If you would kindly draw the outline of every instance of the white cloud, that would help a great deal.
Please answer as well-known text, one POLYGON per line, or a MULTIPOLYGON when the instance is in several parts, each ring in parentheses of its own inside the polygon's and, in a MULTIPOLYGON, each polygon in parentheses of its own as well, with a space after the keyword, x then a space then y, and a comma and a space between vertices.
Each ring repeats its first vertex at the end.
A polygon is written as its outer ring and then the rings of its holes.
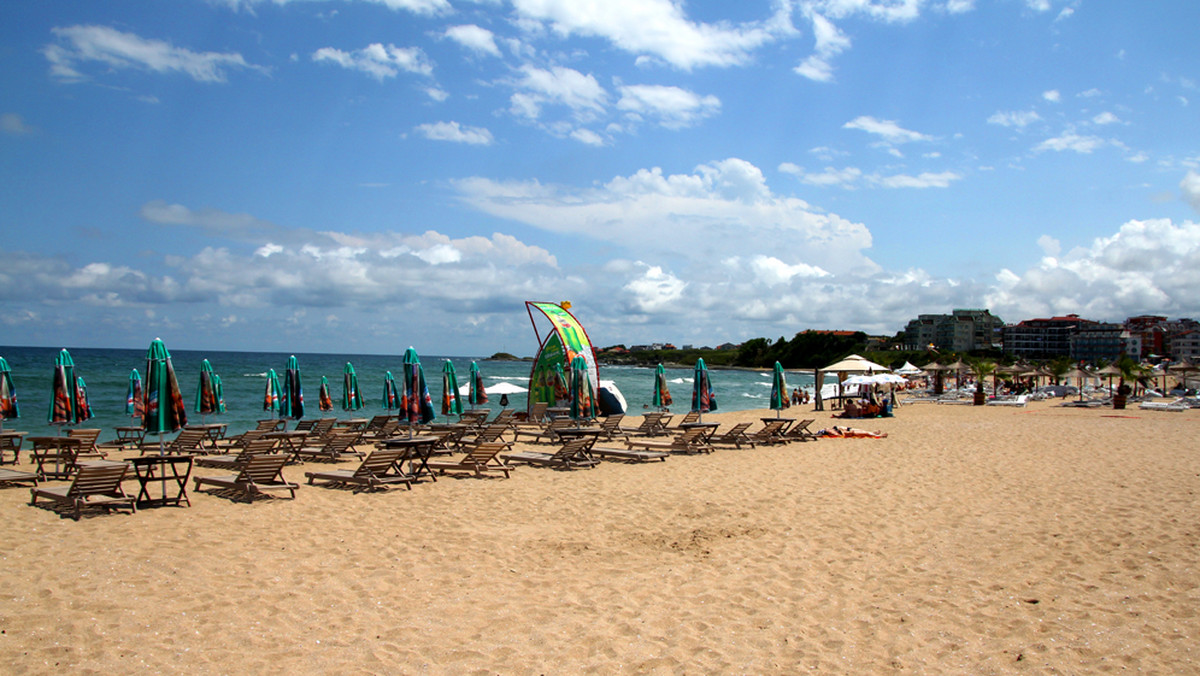
POLYGON ((961 180, 962 176, 953 172, 941 172, 937 173, 923 172, 915 176, 900 174, 872 179, 885 188, 947 188, 953 182, 961 180))
POLYGON ((788 251, 788 264, 806 263, 834 271, 851 269, 871 271, 878 267, 863 254, 872 242, 867 228, 832 214, 813 210, 805 201, 773 194, 759 169, 746 161, 733 158, 696 167, 694 173, 667 175, 657 168, 641 170, 630 176, 618 176, 602 186, 584 189, 544 185, 537 182, 499 182, 479 177, 456 182, 463 200, 485 213, 547 230, 642 250, 658 251, 666 256, 706 262, 725 257, 733 241, 743 255, 763 254, 783 258, 779 251, 788 251))
POLYGON ((464 126, 455 121, 419 124, 414 130, 429 139, 476 145, 491 145, 494 141, 493 136, 487 128, 464 126))
POLYGON ((1095 136, 1084 136, 1068 131, 1061 135, 1043 141, 1033 148, 1035 152, 1050 150, 1059 152, 1068 151, 1084 154, 1089 154, 1095 150, 1107 144, 1105 140, 1095 136))
POLYGON ((20 115, 15 113, 6 113, 0 116, 0 130, 7 134, 14 135, 23 135, 32 133, 34 129, 26 123, 20 115))
POLYGON ((380 81, 397 76, 401 71, 428 76, 433 73, 433 66, 421 49, 416 47, 402 48, 390 44, 386 46, 379 43, 373 43, 364 48, 348 52, 331 47, 320 48, 311 56, 314 62, 330 62, 349 70, 353 70, 365 73, 380 81))
POLYGON ((833 80, 833 69, 830 62, 835 57, 851 47, 851 41, 839 29, 819 13, 812 12, 811 17, 815 42, 814 53, 793 70, 797 73, 813 81, 828 82, 833 80))
POLYGON ((42 53, 51 65, 51 75, 64 82, 78 82, 88 78, 80 71, 85 63, 97 62, 112 70, 136 69, 159 73, 182 73, 197 81, 214 83, 226 81, 226 70, 243 68, 266 72, 263 68, 247 63, 240 53, 197 52, 174 46, 165 41, 145 38, 108 27, 76 25, 51 29, 58 41, 44 46, 42 53))
POLYGON ((948 13, 955 14, 968 12, 975 9, 975 5, 974 0, 947 0, 945 8, 948 13))
POLYGON ((628 300, 638 312, 647 313, 661 312, 669 309, 680 300, 687 286, 686 282, 656 266, 647 265, 639 261, 637 265, 643 269, 642 274, 631 279, 622 287, 627 294, 628 300))
POLYGON ((831 17, 842 18, 858 15, 863 15, 869 18, 889 22, 907 22, 918 18, 923 0, 807 0, 805 7, 831 17))
POLYGON ((1008 127, 1014 127, 1019 129, 1023 129, 1027 126, 1041 119, 1039 115, 1034 111, 998 111, 989 117, 987 123, 1008 127))
POLYGON ((1020 274, 1002 271, 994 288, 986 294, 983 304, 1001 316, 1030 317, 1074 312, 1086 317, 1114 320, 1145 312, 1147 308, 1170 315, 1191 314, 1197 309, 1192 292, 1200 282, 1200 225, 1189 221, 1177 225, 1166 219, 1126 222, 1113 236, 1096 238, 1090 246, 1077 248, 1060 256, 1047 256, 1036 266, 1020 274))
POLYGON ((562 36, 579 35, 606 39, 618 48, 634 54, 649 56, 681 69, 711 66, 729 66, 747 63, 753 51, 774 39, 774 32, 782 29, 771 21, 734 27, 723 24, 704 24, 691 21, 684 15, 684 4, 667 0, 513 0, 514 9, 522 20, 546 27, 562 36))
POLYGON ((871 116, 860 116, 842 126, 846 129, 855 129, 879 136, 889 143, 904 143, 918 141, 928 141, 932 140, 930 136, 902 128, 895 121, 885 120, 879 120, 871 116))
POLYGON ((596 146, 603 146, 605 143, 605 138, 590 129, 580 128, 570 132, 570 137, 587 145, 596 146))
POLYGON ((474 25, 456 25, 445 30, 445 36, 476 53, 498 57, 500 56, 500 51, 496 44, 494 34, 487 29, 474 25))
POLYGON ((510 97, 511 111, 518 116, 536 119, 540 116, 542 107, 546 105, 563 105, 570 109, 579 120, 591 120, 603 113, 608 99, 608 94, 599 84, 594 77, 566 67, 555 66, 547 70, 526 64, 519 69, 521 77, 513 84, 519 91, 510 97))
MULTIPOLYGON (((451 12, 452 8, 448 0, 361 0, 364 2, 381 5, 395 11, 402 10, 425 16, 436 16, 451 12)), ((217 4, 223 4, 235 10, 242 9, 253 12, 255 7, 262 4, 286 5, 293 2, 313 2, 322 0, 211 0, 217 4)))
POLYGON ((792 163, 784 163, 779 166, 780 171, 794 175, 805 184, 825 187, 832 186, 840 186, 850 188, 855 187, 863 177, 863 173, 859 168, 849 167, 839 169, 832 167, 825 167, 820 173, 811 173, 792 163))
POLYGON ((1095 115, 1092 119, 1092 122, 1097 125, 1106 125, 1120 123, 1121 121, 1115 114, 1107 111, 1095 115))
POLYGON ((1048 90, 1042 93, 1042 98, 1049 102, 1056 103, 1061 101, 1061 93, 1057 90, 1048 90))
POLYGON ((700 121, 718 113, 720 109, 720 100, 714 96, 700 96, 690 91, 675 86, 645 85, 619 86, 618 91, 621 96, 616 105, 619 110, 637 115, 639 119, 646 117, 657 119, 662 126, 671 129, 678 129, 694 125, 700 121))
POLYGON ((1190 169, 1180 184, 1184 200, 1188 202, 1194 210, 1200 213, 1200 174, 1190 169))

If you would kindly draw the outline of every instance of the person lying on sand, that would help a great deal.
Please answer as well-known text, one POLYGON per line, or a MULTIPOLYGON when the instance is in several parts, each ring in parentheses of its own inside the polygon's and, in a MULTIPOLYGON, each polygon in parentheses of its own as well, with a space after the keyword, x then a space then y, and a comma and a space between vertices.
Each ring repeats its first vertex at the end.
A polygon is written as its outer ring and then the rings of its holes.
POLYGON ((822 429, 816 433, 819 436, 837 438, 886 438, 888 434, 878 431, 873 432, 865 430, 847 427, 833 426, 832 428, 826 429, 822 429))

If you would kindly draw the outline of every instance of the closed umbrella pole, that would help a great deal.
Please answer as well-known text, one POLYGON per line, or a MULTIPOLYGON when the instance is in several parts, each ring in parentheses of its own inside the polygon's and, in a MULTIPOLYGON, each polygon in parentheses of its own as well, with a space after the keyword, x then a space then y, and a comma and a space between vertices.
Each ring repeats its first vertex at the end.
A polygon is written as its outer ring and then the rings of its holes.
POLYGON ((442 373, 443 389, 441 411, 443 415, 454 415, 461 416, 463 410, 457 382, 456 371, 453 362, 448 359, 444 361, 442 373))
POLYGON ((74 424, 77 406, 74 366, 73 361, 67 349, 62 349, 57 356, 55 361, 52 380, 52 392, 48 418, 49 424, 60 426, 74 424))
POLYGON ((710 380, 708 370, 702 358, 699 358, 695 366, 693 382, 692 410, 697 412, 702 423, 702 413, 717 410, 717 401, 710 380))
POLYGON ((11 370, 6 360, 0 356, 0 431, 3 431, 3 423, 5 419, 16 419, 20 417, 16 391, 11 376, 11 370))
POLYGON ((318 407, 321 412, 333 411, 333 401, 330 392, 328 380, 326 376, 322 376, 319 389, 318 402, 318 407))
POLYGON ((263 402, 263 411, 278 419, 283 417, 281 409, 281 387, 277 373, 274 369, 269 369, 266 376, 265 388, 263 402))
POLYGON ((342 409, 348 411, 356 411, 364 408, 364 401, 359 388, 357 375, 351 362, 347 362, 343 371, 343 386, 342 409))
POLYGON ((404 392, 402 402, 402 408, 409 425, 409 433, 411 438, 414 426, 430 423, 435 417, 431 396, 428 391, 419 357, 415 349, 410 346, 406 351, 403 359, 404 369, 404 392))
POLYGON ((776 361, 774 365, 772 379, 772 385, 769 408, 776 411, 776 418, 780 417, 782 409, 787 408, 790 404, 790 400, 783 369, 780 362, 776 361))
POLYGON ((653 406, 663 411, 672 404, 672 399, 669 390, 664 366, 661 363, 656 366, 655 377, 654 390, 652 394, 652 402, 653 406))
POLYGON ((136 368, 131 370, 128 383, 126 402, 126 415, 136 419, 142 418, 144 413, 143 382, 140 374, 136 368))
POLYGON ((142 420, 145 433, 159 436, 160 454, 165 452, 163 436, 181 430, 187 423, 185 406, 168 350, 161 339, 155 339, 147 351, 145 393, 145 413, 142 420))
POLYGON ((488 395, 485 388, 482 375, 478 365, 475 361, 472 361, 470 369, 470 387, 468 399, 472 411, 476 406, 484 404, 488 402, 488 395))
POLYGON ((289 417, 296 420, 303 418, 304 414, 304 404, 300 370, 297 358, 293 355, 288 358, 285 372, 281 397, 282 413, 283 417, 289 417))

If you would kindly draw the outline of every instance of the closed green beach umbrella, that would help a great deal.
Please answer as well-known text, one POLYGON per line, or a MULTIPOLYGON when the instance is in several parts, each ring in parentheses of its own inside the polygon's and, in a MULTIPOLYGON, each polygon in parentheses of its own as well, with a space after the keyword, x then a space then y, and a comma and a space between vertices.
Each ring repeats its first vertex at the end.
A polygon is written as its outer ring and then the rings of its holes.
POLYGON ((20 417, 16 391, 11 376, 11 370, 6 360, 0 356, 0 431, 2 428, 4 419, 16 419, 20 417))
POLYGON ((487 403, 488 399, 481 372, 476 361, 472 361, 470 369, 470 387, 468 395, 468 400, 473 410, 475 406, 487 403))
POLYGON ((277 417, 281 417, 281 386, 277 375, 274 369, 269 369, 266 376, 265 389, 263 403, 263 410, 273 414, 277 417))
POLYGON ((217 379, 212 366, 208 359, 204 359, 201 364, 199 381, 195 401, 194 412, 199 413, 203 416, 215 414, 221 412, 221 402, 218 390, 219 379, 217 379))
POLYGON ((304 405, 299 364, 297 358, 293 355, 288 359, 285 371, 281 399, 281 410, 282 416, 298 420, 304 417, 304 405))
POLYGON ((212 377, 213 385, 217 403, 217 413, 226 413, 226 408, 225 401, 223 395, 223 386, 220 376, 214 373, 212 377))
POLYGON ((443 415, 461 415, 463 411, 460 393, 459 394, 455 367, 451 360, 447 359, 443 365, 443 390, 441 410, 443 415))
POLYGON ((701 414, 717 410, 717 403, 710 379, 708 370, 702 358, 698 358, 694 372, 692 402, 692 410, 701 414))
POLYGON ((322 376, 319 390, 318 401, 318 407, 321 412, 333 411, 333 401, 331 395, 328 381, 326 376, 322 376))
POLYGON ((179 430, 187 424, 186 409, 168 350, 162 340, 156 338, 151 344, 147 353, 145 389, 144 387, 145 412, 142 421, 142 426, 146 433, 160 435, 160 452, 162 448, 162 436, 179 430))
POLYGON ((668 407, 672 404, 672 399, 669 390, 664 366, 661 363, 656 366, 655 375, 654 390, 652 396, 652 403, 654 407, 664 409, 668 407))
POLYGON ((53 425, 71 425, 77 423, 77 391, 73 360, 66 349, 62 349, 58 354, 55 361, 53 374, 51 403, 48 415, 48 422, 53 425))
POLYGON ((778 418, 781 410, 787 408, 790 404, 789 394, 783 369, 780 363, 775 361, 772 380, 772 385, 769 408, 775 410, 778 418))
POLYGON ((364 408, 364 401, 359 388, 357 375, 351 362, 347 362, 344 368, 343 377, 343 386, 342 409, 348 411, 355 411, 364 408))
POLYGON ((87 386, 82 376, 76 376, 76 422, 83 422, 93 417, 88 397, 87 386))
POLYGON ((143 418, 144 410, 144 399, 143 382, 140 374, 135 367, 130 373, 127 387, 126 408, 126 415, 136 418, 143 418))
POLYGON ((389 412, 400 408, 400 397, 397 388, 396 382, 393 375, 390 371, 386 371, 384 378, 384 390, 382 403, 385 410, 389 412))
POLYGON ((408 419, 410 430, 413 425, 429 423, 435 418, 435 414, 430 395, 425 380, 422 367, 417 353, 414 348, 410 347, 406 350, 403 361, 404 367, 404 392, 402 402, 403 415, 408 419))

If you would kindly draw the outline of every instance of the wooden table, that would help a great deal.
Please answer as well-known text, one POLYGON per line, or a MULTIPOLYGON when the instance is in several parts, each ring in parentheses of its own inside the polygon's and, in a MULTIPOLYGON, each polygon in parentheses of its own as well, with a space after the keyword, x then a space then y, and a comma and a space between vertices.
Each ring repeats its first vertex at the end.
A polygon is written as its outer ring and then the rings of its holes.
POLYGON ((31 444, 30 456, 37 466, 36 473, 40 479, 69 479, 74 469, 77 456, 82 447, 82 439, 71 437, 47 436, 27 437, 31 444), (51 460, 55 461, 53 470, 47 471, 45 465, 51 460))
POLYGON ((4 454, 9 451, 13 452, 14 456, 11 464, 18 464, 19 460, 19 455, 24 438, 27 434, 26 432, 16 431, 2 431, 0 434, 0 465, 6 464, 4 454))
POLYGON ((436 477, 427 465, 428 461, 439 438, 431 436, 421 436, 407 437, 401 436, 383 440, 378 444, 384 448, 391 449, 400 448, 407 452, 400 458, 399 462, 408 461, 410 470, 408 473, 416 479, 423 475, 427 475, 436 482, 436 477))
POLYGON ((170 505, 179 506, 185 504, 190 507, 190 501, 187 496, 186 486, 192 467, 193 460, 190 454, 171 454, 169 455, 150 455, 131 458, 126 461, 133 465, 135 477, 139 484, 140 490, 135 500, 139 508, 170 505), (161 497, 153 498, 148 486, 158 482, 161 486, 161 497), (169 492, 172 483, 176 490, 169 492))

